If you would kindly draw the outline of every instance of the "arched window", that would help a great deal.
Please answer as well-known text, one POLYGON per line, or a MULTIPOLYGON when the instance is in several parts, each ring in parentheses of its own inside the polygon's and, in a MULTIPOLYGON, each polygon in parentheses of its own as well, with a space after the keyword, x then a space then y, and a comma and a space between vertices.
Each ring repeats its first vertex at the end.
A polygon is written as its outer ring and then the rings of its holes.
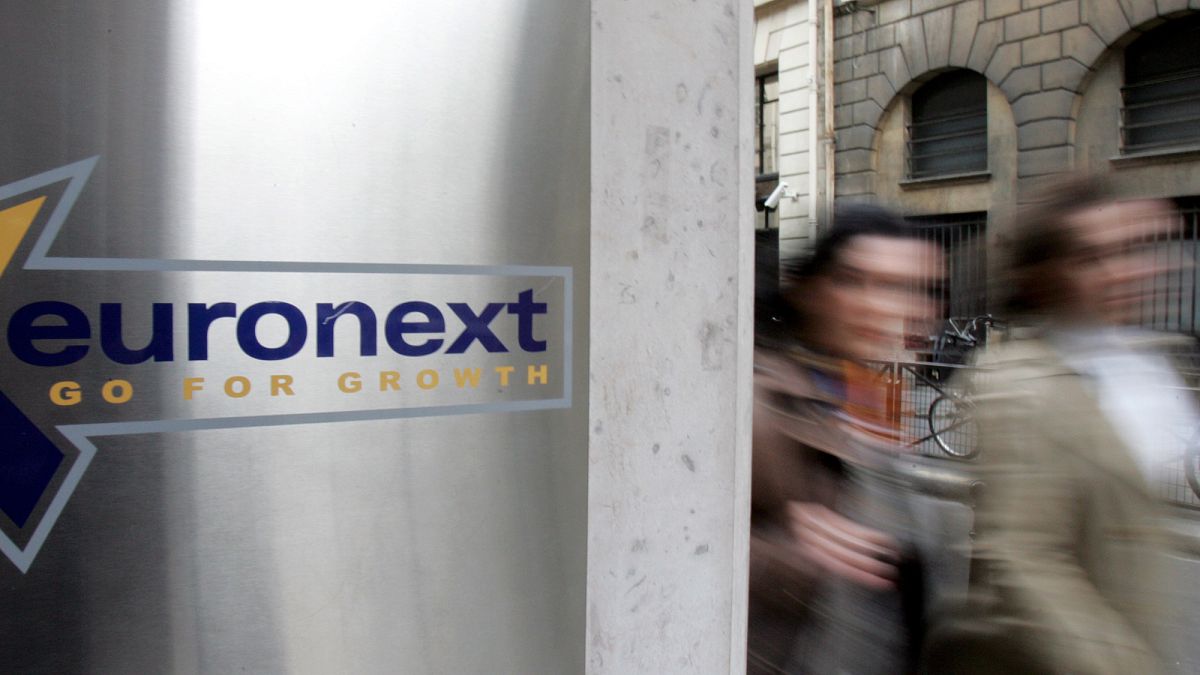
POLYGON ((940 75, 922 86, 911 96, 911 123, 909 127, 909 179, 920 179, 987 171, 987 133, 986 82, 983 76, 967 70, 957 70, 940 75))
POLYGON ((1122 150, 1127 153, 1183 146, 1200 145, 1200 16, 1172 21, 1141 36, 1125 50, 1125 85, 1122 89, 1123 107, 1121 120, 1122 150))

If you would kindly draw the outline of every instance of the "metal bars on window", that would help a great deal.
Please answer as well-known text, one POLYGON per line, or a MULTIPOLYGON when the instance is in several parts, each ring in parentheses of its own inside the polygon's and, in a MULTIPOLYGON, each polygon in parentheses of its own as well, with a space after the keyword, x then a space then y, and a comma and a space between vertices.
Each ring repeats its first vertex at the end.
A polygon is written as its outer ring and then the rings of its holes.
POLYGON ((1139 152, 1180 145, 1200 144, 1200 69, 1192 69, 1153 80, 1131 83, 1121 88, 1123 106, 1120 115, 1120 129, 1122 145, 1125 152, 1139 152))
POLYGON ((1124 153, 1143 152, 1200 144, 1200 49, 1196 46, 1200 37, 1200 15, 1171 21, 1141 36, 1125 50, 1125 86, 1121 87, 1122 105, 1119 120, 1121 147, 1124 153))
POLYGON ((952 71, 936 78, 925 84, 911 97, 911 123, 906 127, 908 177, 915 180, 944 176, 985 171, 987 167, 987 131, 986 82, 982 76, 969 71, 952 71))
POLYGON ((923 239, 937 244, 943 251, 946 269, 945 278, 940 283, 935 280, 928 282, 930 286, 913 291, 939 299, 943 318, 958 317, 970 318, 987 313, 986 211, 970 213, 908 217, 909 221, 923 239))
POLYGON ((1151 233, 1140 242, 1140 251, 1153 258, 1154 275, 1142 282, 1144 286, 1138 290, 1141 298, 1140 323, 1145 328, 1200 337, 1200 269, 1196 266, 1200 254, 1200 198, 1190 197, 1177 200, 1181 218, 1177 226, 1148 228, 1151 233))
POLYGON ((1178 200, 1182 217, 1180 227, 1157 227, 1140 244, 1140 249, 1148 256, 1152 256, 1155 274, 1144 281, 1140 289, 1141 305, 1141 323, 1146 328, 1200 337, 1200 270, 1196 269, 1196 259, 1200 250, 1200 198, 1190 197, 1178 200))
MULTIPOLYGON (((1147 223, 1147 234, 1136 244, 1135 253, 1150 257, 1154 274, 1141 282, 1140 288, 1129 289, 1140 297, 1140 322, 1143 327, 1159 331, 1178 333, 1196 338, 1200 336, 1200 237, 1200 196, 1176 199, 1179 214, 1177 223, 1147 223)), ((1161 496, 1175 503, 1195 508, 1200 507, 1200 499, 1188 484, 1184 461, 1195 461, 1195 458, 1179 457, 1170 461, 1158 486, 1161 496)), ((1200 440, 1200 429, 1183 431, 1167 429, 1159 437, 1147 439, 1148 443, 1161 447, 1164 455, 1174 455, 1181 451, 1181 442, 1185 447, 1200 440)), ((1181 345, 1174 359, 1191 387, 1200 379, 1200 365, 1195 346, 1181 345)))

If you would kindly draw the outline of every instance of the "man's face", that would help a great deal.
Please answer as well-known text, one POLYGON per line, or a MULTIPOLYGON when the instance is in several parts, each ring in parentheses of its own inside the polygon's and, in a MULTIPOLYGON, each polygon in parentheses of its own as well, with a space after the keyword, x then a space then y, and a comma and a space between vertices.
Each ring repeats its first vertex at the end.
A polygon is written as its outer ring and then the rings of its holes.
POLYGON ((1144 301, 1155 292, 1154 278, 1167 270, 1164 264, 1156 259, 1154 244, 1178 226, 1178 216, 1169 203, 1162 200, 1141 200, 1128 202, 1113 202, 1077 212, 1066 219, 1066 226, 1072 230, 1078 246, 1076 253, 1063 263, 1067 294, 1076 313, 1114 325, 1130 324, 1138 321, 1144 301))
POLYGON ((855 359, 880 359, 892 357, 903 346, 903 337, 908 327, 926 324, 937 308, 926 291, 933 280, 940 279, 943 273, 940 249, 927 242, 878 236, 859 236, 846 243, 829 273, 816 282, 813 297, 808 298, 814 321, 817 339, 832 352, 855 359))

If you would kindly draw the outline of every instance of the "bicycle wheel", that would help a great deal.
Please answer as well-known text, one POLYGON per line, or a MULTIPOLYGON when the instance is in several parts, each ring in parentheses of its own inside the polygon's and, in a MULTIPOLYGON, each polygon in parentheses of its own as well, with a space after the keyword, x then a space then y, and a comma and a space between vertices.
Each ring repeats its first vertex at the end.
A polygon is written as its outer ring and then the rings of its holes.
POLYGON ((931 436, 944 453, 956 458, 967 459, 974 457, 977 452, 976 444, 977 430, 966 404, 958 397, 947 395, 941 395, 930 404, 928 419, 931 436))

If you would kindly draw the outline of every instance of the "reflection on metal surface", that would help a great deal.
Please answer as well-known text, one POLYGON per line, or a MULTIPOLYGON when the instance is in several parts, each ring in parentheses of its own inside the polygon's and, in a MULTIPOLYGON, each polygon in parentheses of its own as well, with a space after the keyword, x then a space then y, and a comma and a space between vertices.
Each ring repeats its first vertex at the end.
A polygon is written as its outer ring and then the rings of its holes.
MULTIPOLYGON (((209 273, 189 286, 202 297, 225 297, 250 282, 268 297, 239 311, 237 303, 154 302, 145 348, 126 347, 123 324, 137 321, 145 310, 120 303, 101 303, 98 318, 70 301, 33 299, 17 291, 21 306, 12 312, 7 331, 8 347, 18 359, 5 364, 8 377, 47 384, 51 414, 41 421, 47 433, 54 427, 71 445, 58 451, 36 425, 13 437, 0 467, 7 478, 0 508, 18 528, 12 536, 0 526, 0 550, 24 572, 30 565, 95 453, 94 436, 325 423, 495 412, 516 412, 570 407, 571 268, 500 266, 323 263, 92 258, 59 258, 47 255, 98 158, 92 158, 0 188, 0 214, 7 214, 7 228, 22 235, 0 243, 8 260, 28 235, 32 248, 19 273, 5 281, 19 288, 41 286, 27 277, 32 270, 85 273, 66 277, 77 289, 95 286, 95 273, 209 273), (381 332, 387 356, 402 357, 410 372, 378 367, 378 392, 364 391, 361 372, 345 369, 356 345, 361 369, 377 360, 381 332), (502 302, 446 302, 444 311, 431 301, 439 295, 461 301, 468 278, 480 288, 470 295, 492 299, 504 284, 539 285, 501 297, 502 302), (206 376, 179 374, 193 362, 201 362, 202 372, 237 372, 223 377, 224 393, 206 393, 206 376), (107 374, 105 384, 89 393, 80 384, 95 367, 107 374), (398 280, 421 290, 420 300, 392 298, 398 280), (67 185, 55 203, 42 193, 65 179, 67 185), (213 328, 220 319, 236 320, 236 336, 213 328), (320 288, 310 289, 293 276, 306 273, 320 279, 320 288), (186 345, 176 357, 176 326, 185 327, 186 345), (174 391, 137 384, 145 379, 176 384, 174 391), (341 402, 319 395, 320 387, 343 393, 341 402), (437 283, 415 283, 422 277, 452 281, 448 291, 437 283), (554 324, 552 340, 539 319, 548 313, 554 324), (334 292, 338 301, 305 306, 304 298, 329 299, 334 292), (29 515, 45 500, 44 514, 29 524, 29 515), (466 363, 446 357, 470 352, 475 360, 466 363), (342 317, 352 318, 352 328, 337 328, 342 317), (252 396, 255 381, 270 394, 252 396), (63 340, 76 341, 64 347, 43 346, 63 340), (77 456, 60 462, 72 449, 77 456)), ((5 398, 7 427, 26 426, 31 422, 5 398)), ((23 401, 21 407, 38 407, 41 401, 23 401)))
POLYGON ((26 485, 23 499, 0 500, 0 539, 18 566, 0 565, 0 670, 16 672, 333 672, 570 672, 582 662, 586 481, 586 405, 581 405, 586 305, 588 208, 587 7, 552 2, 444 3, 432 6, 352 0, 341 5, 117 0, 79 5, 52 1, 34 6, 6 1, 0 79, 28 96, 1 101, 0 144, 9 159, 0 171, 1 252, 11 255, 0 279, 0 321, 25 349, 0 349, 7 409, 51 442, 26 485), (204 319, 206 355, 190 320, 204 319))

